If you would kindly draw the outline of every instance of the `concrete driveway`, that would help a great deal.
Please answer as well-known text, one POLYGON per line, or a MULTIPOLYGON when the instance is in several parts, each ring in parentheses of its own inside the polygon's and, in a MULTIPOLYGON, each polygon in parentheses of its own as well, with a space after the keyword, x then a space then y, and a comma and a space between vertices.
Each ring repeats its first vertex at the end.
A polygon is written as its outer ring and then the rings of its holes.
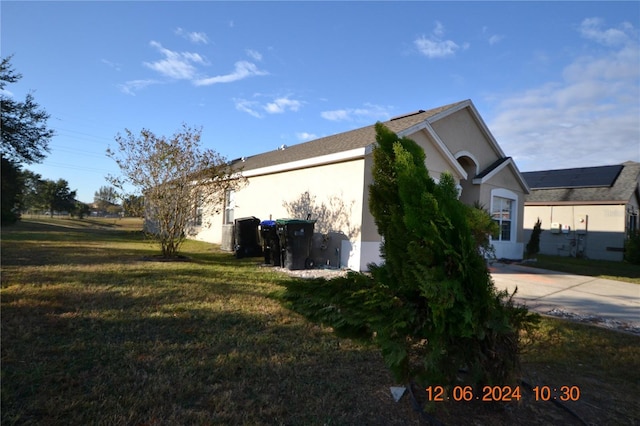
POLYGON ((506 289, 511 292, 517 287, 516 300, 527 305, 530 310, 545 314, 575 319, 607 327, 625 330, 640 334, 640 285, 611 280, 569 274, 514 264, 494 263, 490 268, 497 289, 506 289))

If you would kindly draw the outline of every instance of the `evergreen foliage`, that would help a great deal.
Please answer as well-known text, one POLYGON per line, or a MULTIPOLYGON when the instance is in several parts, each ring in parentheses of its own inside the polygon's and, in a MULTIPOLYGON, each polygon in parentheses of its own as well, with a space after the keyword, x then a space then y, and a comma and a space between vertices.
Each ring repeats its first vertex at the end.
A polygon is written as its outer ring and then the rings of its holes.
POLYGON ((17 100, 6 88, 8 84, 17 83, 23 76, 14 70, 9 56, 0 61, 0 152, 2 175, 2 182, 1 223, 5 225, 13 223, 19 219, 24 187, 22 177, 21 163, 34 163, 41 162, 45 157, 48 150, 48 144, 55 132, 47 127, 48 114, 36 103, 32 93, 27 94, 24 101, 17 100))
POLYGON ((632 264, 640 265, 640 231, 636 230, 628 233, 627 239, 625 240, 624 255, 624 260, 632 264))
POLYGON ((541 222, 539 218, 538 218, 535 224, 531 234, 530 239, 526 246, 526 254, 527 258, 531 258, 540 252, 540 234, 542 233, 541 222))
POLYGON ((1 175, 1 223, 3 226, 15 223, 20 217, 20 201, 24 185, 21 176, 21 169, 19 164, 2 157, 0 159, 1 163, 0 167, 1 175))
POLYGON ((353 273, 330 281, 319 280, 290 283, 283 297, 292 308, 312 319, 332 326, 339 334, 370 339, 379 346, 385 361, 397 380, 404 382, 416 380, 423 384, 454 386, 464 381, 473 385, 513 385, 518 376, 521 333, 534 329, 539 317, 513 302, 512 294, 495 289, 481 251, 495 226, 487 212, 480 208, 467 206, 459 202, 454 180, 451 175, 443 174, 438 184, 427 174, 424 151, 412 140, 399 137, 378 122, 376 126, 378 146, 374 150, 373 183, 370 187, 370 208, 383 241, 380 251, 385 262, 380 265, 370 265, 371 275, 353 273))

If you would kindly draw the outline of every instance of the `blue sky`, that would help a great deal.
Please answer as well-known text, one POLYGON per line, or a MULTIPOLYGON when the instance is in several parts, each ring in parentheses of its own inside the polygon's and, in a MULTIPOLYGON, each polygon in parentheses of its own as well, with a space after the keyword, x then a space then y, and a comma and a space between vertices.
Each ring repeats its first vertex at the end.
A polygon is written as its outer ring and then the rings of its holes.
POLYGON ((49 179, 65 178, 81 200, 92 203, 94 192, 107 183, 104 177, 119 171, 104 152, 126 128, 138 133, 142 127, 168 137, 185 124, 202 127, 203 144, 230 159, 251 155, 372 124, 419 109, 427 109, 470 98, 507 155, 513 157, 521 171, 616 164, 629 160, 640 161, 640 2, 125 2, 1 2, 1 57, 13 54, 12 66, 24 76, 20 82, 6 87, 19 100, 30 90, 51 116, 49 124, 57 133, 51 143, 51 153, 43 163, 25 167, 49 179))

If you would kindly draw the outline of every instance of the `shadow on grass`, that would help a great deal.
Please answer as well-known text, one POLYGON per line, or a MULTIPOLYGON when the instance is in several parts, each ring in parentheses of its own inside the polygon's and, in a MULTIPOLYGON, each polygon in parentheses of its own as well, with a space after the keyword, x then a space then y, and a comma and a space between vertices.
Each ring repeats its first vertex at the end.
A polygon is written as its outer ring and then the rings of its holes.
POLYGON ((106 291, 74 294, 60 291, 56 296, 46 293, 35 295, 31 299, 3 297, 2 348, 2 424, 18 422, 58 424, 89 424, 100 418, 119 424, 280 424, 403 424, 406 420, 400 408, 382 390, 390 380, 377 354, 337 339, 328 332, 282 310, 265 299, 262 303, 263 309, 242 310, 240 302, 214 304, 220 294, 211 295, 211 306, 183 308, 178 306, 185 301, 178 292, 164 292, 146 297, 135 297, 106 291))

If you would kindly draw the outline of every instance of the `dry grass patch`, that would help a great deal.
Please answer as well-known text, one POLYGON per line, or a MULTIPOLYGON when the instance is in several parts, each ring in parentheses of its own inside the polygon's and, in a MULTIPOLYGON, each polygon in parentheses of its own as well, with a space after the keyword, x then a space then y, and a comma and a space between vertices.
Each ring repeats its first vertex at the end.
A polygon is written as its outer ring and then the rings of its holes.
POLYGON ((25 221, 2 232, 2 424, 415 424, 416 417, 407 404, 394 404, 387 391, 392 382, 375 349, 334 336, 329 329, 310 323, 269 297, 288 278, 256 265, 256 259, 239 261, 209 244, 189 242, 183 247, 191 262, 148 262, 140 259, 155 252, 139 231, 93 226, 73 226, 72 220, 59 224, 54 220, 25 221))
MULTIPOLYGON (((377 350, 368 343, 336 337, 331 329, 314 323, 285 308, 273 295, 283 291, 292 278, 258 266, 259 258, 238 260, 208 244, 190 241, 183 248, 190 262, 149 262, 141 259, 156 252, 135 226, 103 226, 99 220, 90 223, 39 219, 37 223, 27 220, 11 228, 2 229, 1 424, 125 424, 140 425, 209 424, 363 425, 425 424, 413 410, 407 397, 394 404, 387 388, 394 384, 377 350)), ((524 359, 525 380, 535 385, 578 385, 582 399, 570 407, 590 424, 640 424, 637 401, 640 379, 640 337, 552 319, 546 319, 524 359)), ((429 407, 437 418, 449 424, 497 425, 578 424, 575 418, 548 402, 533 402, 530 397, 516 404, 501 405, 456 403, 440 403, 429 407)), ((426 393, 415 388, 416 395, 423 403, 426 393)))

